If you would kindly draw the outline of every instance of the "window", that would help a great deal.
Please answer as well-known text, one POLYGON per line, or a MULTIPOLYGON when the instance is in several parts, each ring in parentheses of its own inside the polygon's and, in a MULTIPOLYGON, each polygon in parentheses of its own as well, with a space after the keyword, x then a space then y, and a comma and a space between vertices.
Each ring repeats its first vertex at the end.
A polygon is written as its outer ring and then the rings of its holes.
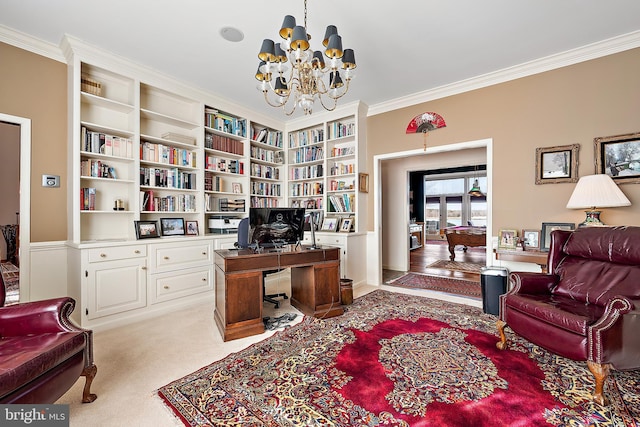
POLYGON ((473 172, 460 174, 456 176, 442 177, 426 176, 424 183, 425 202, 424 219, 428 234, 436 234, 440 228, 463 225, 486 226, 487 222, 487 209, 486 196, 470 196, 468 193, 477 178, 480 188, 486 191, 487 185, 486 176, 480 176, 473 172))

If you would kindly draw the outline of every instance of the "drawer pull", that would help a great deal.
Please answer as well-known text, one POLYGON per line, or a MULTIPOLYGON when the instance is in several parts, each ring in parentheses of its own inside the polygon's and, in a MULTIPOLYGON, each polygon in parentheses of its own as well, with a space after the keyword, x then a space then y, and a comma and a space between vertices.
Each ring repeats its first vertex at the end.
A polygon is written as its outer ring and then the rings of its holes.
POLYGON ((103 253, 101 253, 100 256, 102 258, 106 258, 107 256, 107 254, 103 253))
POLYGON ((166 290, 170 289, 171 288, 167 285, 165 285, 162 287, 166 290))
POLYGON ((146 266, 142 266, 141 268, 142 270, 146 270, 148 268, 146 266))
POLYGON ((164 260, 169 260, 169 257, 168 256, 164 256, 164 260))
POLYGON ((135 255, 136 254, 140 254, 140 250, 134 250, 135 255))
POLYGON ((208 254, 206 253, 208 252, 204 251, 203 250, 202 255, 206 255, 205 256, 208 254))

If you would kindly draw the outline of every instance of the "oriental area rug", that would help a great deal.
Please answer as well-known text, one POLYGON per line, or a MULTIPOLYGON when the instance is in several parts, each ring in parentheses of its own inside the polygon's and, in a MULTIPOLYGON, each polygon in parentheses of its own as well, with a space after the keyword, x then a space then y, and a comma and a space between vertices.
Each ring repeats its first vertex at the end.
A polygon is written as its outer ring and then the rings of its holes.
POLYGON ((481 270, 484 264, 473 263, 469 262, 464 262, 444 260, 439 260, 427 266, 427 268, 444 269, 448 270, 461 271, 473 273, 481 273, 481 270))
POLYGON ((387 285, 406 288, 431 290, 436 291, 459 295, 467 297, 482 298, 481 287, 479 282, 442 277, 410 272, 400 277, 392 280, 386 283, 387 285))
POLYGON ((640 422, 640 372, 612 372, 606 383, 606 394, 612 403, 603 408, 589 400, 593 382, 585 364, 558 357, 511 334, 509 348, 503 351, 496 349, 497 336, 494 316, 483 314, 478 308, 428 298, 377 290, 355 300, 341 316, 323 320, 305 317, 302 322, 158 389, 158 394, 184 424, 190 426, 456 426, 633 426, 640 422))

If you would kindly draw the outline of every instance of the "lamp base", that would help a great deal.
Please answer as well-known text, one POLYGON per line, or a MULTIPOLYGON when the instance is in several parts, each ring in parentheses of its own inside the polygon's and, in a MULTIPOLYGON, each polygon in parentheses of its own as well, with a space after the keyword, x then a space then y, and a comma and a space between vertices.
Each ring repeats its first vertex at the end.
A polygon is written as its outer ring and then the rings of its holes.
POLYGON ((579 227, 603 226, 605 226, 605 225, 600 219, 600 217, 601 211, 595 210, 587 210, 586 212, 585 210, 586 216, 586 218, 584 222, 579 224, 579 227))

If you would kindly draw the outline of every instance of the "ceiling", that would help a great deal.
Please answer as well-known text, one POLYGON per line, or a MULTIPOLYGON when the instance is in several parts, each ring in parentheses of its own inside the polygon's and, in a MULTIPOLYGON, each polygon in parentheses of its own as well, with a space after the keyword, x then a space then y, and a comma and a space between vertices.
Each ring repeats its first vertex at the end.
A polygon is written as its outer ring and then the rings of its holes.
MULTIPOLYGON (((327 24, 337 25, 345 47, 354 49, 358 67, 349 92, 340 102, 344 103, 361 100, 370 107, 605 40, 640 30, 640 0, 482 0, 437 1, 433 0, 402 0, 391 2, 364 0, 308 0, 308 32, 312 35, 311 48, 318 50, 327 24)), ((269 2, 254 0, 237 0, 226 2, 210 0, 0 0, 0 24, 59 46, 64 34, 68 34, 95 46, 154 69, 174 78, 282 121, 289 119, 278 109, 266 106, 254 76, 258 63, 257 54, 264 38, 276 40, 284 15, 294 15, 299 25, 304 20, 304 0, 280 0, 269 2), (237 43, 226 41, 220 35, 221 27, 234 26, 244 32, 244 40, 237 43)), ((315 111, 322 110, 317 101, 315 111)))

